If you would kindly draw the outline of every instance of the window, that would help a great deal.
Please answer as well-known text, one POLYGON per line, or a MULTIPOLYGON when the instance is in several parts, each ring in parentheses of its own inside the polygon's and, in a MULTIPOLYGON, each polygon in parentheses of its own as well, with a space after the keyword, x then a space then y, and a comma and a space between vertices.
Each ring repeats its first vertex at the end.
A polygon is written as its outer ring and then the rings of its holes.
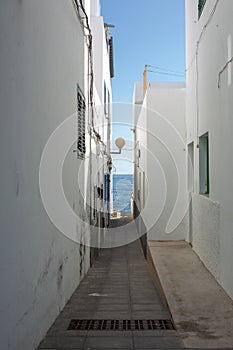
POLYGON ((114 76, 114 65, 113 50, 113 40, 112 36, 109 40, 109 57, 110 73, 110 77, 113 78, 114 76))
POLYGON ((189 192, 193 192, 194 190, 194 142, 193 142, 188 145, 188 190, 189 192))
POLYGON ((200 190, 200 194, 207 195, 209 195, 209 137, 207 132, 206 134, 205 134, 199 138, 199 174, 200 190))
POLYGON ((207 0, 198 0, 198 17, 199 19, 203 11, 206 1, 207 0))
POLYGON ((109 173, 105 173, 104 176, 104 198, 105 202, 110 202, 110 175, 109 173))
POLYGON ((98 192, 97 185, 94 185, 93 194, 93 208, 92 206, 93 214, 93 219, 94 221, 97 220, 97 206, 98 192))
POLYGON ((85 116, 86 112, 85 99, 83 94, 78 84, 77 89, 77 122, 78 126, 77 149, 77 154, 78 158, 82 158, 82 160, 85 156, 86 151, 85 138, 85 116))

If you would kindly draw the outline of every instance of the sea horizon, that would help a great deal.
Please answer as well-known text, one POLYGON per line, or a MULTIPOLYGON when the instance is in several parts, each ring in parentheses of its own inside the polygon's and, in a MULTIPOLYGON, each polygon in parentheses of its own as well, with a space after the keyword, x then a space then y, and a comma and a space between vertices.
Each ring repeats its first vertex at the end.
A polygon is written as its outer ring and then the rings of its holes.
POLYGON ((113 193, 113 209, 114 211, 123 212, 130 212, 131 210, 131 200, 133 192, 133 174, 122 174, 116 173, 118 174, 113 174, 113 185, 112 189, 113 193))

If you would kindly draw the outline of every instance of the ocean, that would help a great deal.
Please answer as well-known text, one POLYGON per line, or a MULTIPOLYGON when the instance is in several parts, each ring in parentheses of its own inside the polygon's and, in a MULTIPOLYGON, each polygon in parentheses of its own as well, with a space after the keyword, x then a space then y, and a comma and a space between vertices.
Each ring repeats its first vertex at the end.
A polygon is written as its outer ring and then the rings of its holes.
POLYGON ((130 212, 131 210, 131 200, 133 192, 133 174, 113 174, 113 209, 114 211, 125 212, 130 212))

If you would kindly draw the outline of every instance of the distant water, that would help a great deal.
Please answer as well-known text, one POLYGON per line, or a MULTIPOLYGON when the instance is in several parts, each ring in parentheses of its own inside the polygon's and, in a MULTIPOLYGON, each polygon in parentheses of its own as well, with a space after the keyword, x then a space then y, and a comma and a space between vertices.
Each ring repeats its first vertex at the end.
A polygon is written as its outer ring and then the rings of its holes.
POLYGON ((121 212, 130 212, 131 210, 131 199, 133 191, 133 175, 131 174, 113 174, 113 210, 115 210, 121 212))

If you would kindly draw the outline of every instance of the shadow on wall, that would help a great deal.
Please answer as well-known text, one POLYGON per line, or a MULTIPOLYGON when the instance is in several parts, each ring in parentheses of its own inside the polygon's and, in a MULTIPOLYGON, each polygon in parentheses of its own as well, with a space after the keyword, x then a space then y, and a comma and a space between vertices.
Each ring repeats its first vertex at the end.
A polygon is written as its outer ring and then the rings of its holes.
POLYGON ((135 201, 133 201, 133 215, 135 222, 136 227, 138 232, 140 236, 140 241, 143 251, 145 258, 147 258, 147 230, 144 222, 140 214, 139 210, 135 201), (142 234, 143 233, 145 234, 142 234))

